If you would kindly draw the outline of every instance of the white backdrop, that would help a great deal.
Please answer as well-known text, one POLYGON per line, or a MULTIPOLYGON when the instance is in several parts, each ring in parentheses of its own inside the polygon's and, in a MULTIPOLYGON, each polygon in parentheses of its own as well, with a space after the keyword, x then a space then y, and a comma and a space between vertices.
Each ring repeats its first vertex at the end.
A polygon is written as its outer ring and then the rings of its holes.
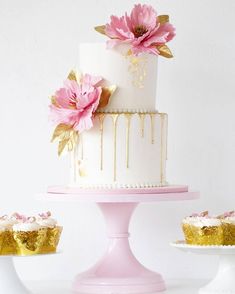
MULTIPOLYGON (((86 269, 96 261, 103 253, 106 245, 104 224, 101 214, 94 204, 52 203, 37 202, 34 198, 35 193, 46 191, 46 185, 67 183, 68 171, 67 158, 58 160, 55 145, 50 144, 51 129, 47 119, 49 97, 61 83, 70 69, 78 65, 78 42, 101 41, 106 39, 93 30, 93 26, 105 23, 112 13, 120 15, 125 11, 130 11, 135 1, 88 0, 84 1, 72 0, 0 0, 0 161, 1 191, 0 214, 16 211, 30 213, 50 209, 65 228, 61 242, 62 255, 21 259, 16 261, 17 270, 24 279, 70 279, 78 272, 86 269)), ((234 198, 235 154, 235 34, 235 2, 231 0, 161 0, 144 2, 154 6, 162 14, 170 14, 172 23, 177 27, 177 36, 170 46, 176 57, 172 60, 161 59, 159 66, 158 91, 159 110, 169 113, 169 156, 167 172, 169 183, 189 184, 192 189, 201 190, 201 200, 175 203, 144 204, 138 207, 133 217, 131 225, 131 245, 137 257, 149 268, 161 271, 165 277, 172 278, 183 277, 198 278, 212 276, 217 260, 213 257, 187 255, 169 247, 169 242, 182 237, 180 226, 181 219, 192 212, 208 209, 215 213, 235 208, 234 198)))

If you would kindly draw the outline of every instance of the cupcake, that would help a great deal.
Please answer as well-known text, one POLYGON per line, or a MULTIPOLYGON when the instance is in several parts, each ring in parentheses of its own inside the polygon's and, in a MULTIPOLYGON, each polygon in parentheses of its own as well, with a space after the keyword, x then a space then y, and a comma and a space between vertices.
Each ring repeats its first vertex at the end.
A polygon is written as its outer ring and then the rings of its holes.
POLYGON ((194 214, 188 217, 184 218, 182 222, 182 226, 185 237, 185 239, 187 244, 198 245, 223 245, 223 229, 221 220, 216 217, 210 217, 207 211, 200 214, 194 214))
POLYGON ((227 212, 223 214, 224 215, 218 217, 222 222, 223 231, 224 239, 224 245, 235 245, 235 211, 230 211, 232 212, 227 212))
POLYGON ((63 228, 57 225, 57 221, 51 217, 51 213, 49 212, 46 213, 43 213, 38 215, 37 222, 38 224, 47 231, 45 240, 44 241, 40 250, 40 253, 44 254, 47 253, 52 253, 56 252, 57 247, 59 242, 61 233, 63 228))
POLYGON ((13 255, 17 253, 16 247, 16 243, 13 237, 12 228, 13 226, 17 221, 15 217, 8 217, 7 215, 0 217, 0 255, 13 255))
POLYGON ((14 225, 13 226, 13 236, 16 242, 17 246, 17 254, 20 255, 32 255, 40 253, 41 248, 44 243, 46 237, 47 231, 47 230, 38 224, 35 217, 30 217, 26 219, 19 222, 14 225))

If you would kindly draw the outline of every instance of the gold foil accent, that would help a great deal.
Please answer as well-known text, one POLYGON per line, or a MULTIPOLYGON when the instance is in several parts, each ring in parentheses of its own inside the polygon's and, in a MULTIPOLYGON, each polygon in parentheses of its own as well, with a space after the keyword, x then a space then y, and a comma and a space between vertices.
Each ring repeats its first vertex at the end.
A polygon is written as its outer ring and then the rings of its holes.
POLYGON ((78 172, 80 177, 85 177, 87 176, 87 172, 86 167, 84 160, 78 160, 78 172))
POLYGON ((77 82, 80 82, 82 74, 79 72, 75 70, 71 70, 67 78, 70 80, 73 80, 77 82))
POLYGON ((151 127, 151 143, 154 144, 155 140, 154 136, 155 130, 155 122, 154 118, 155 120, 155 114, 153 113, 148 114, 150 115, 151 127))
POLYGON ((157 45, 156 47, 159 52, 159 56, 160 55, 167 58, 172 58, 173 56, 172 52, 171 51, 167 45, 157 45))
POLYGON ((145 118, 146 114, 144 113, 139 113, 140 123, 141 136, 143 139, 144 135, 145 122, 145 118))
POLYGON ((140 89, 144 87, 144 82, 146 75, 146 69, 147 57, 143 56, 137 56, 129 55, 125 57, 128 59, 129 59, 130 64, 128 68, 128 70, 132 75, 133 78, 132 83, 135 87, 140 88, 140 89))
POLYGON ((67 78, 70 80, 74 80, 77 81, 76 74, 74 70, 70 71, 70 72, 67 78))
POLYGON ((94 29, 98 32, 102 34, 106 35, 105 28, 107 26, 103 25, 100 25, 102 26, 96 26, 94 29))
POLYGON ((102 172, 103 168, 103 138, 104 122, 105 115, 103 112, 102 114, 98 114, 98 118, 100 123, 100 128, 99 126, 100 132, 100 169, 102 172))
POLYGON ((126 120, 126 167, 129 168, 129 152, 130 136, 130 126, 132 114, 125 114, 126 120))
POLYGON ((40 229, 36 231, 25 231, 13 232, 13 235, 15 240, 17 244, 17 254, 20 255, 31 255, 38 254, 40 251, 44 242, 45 242, 47 231, 46 229, 40 229))
POLYGON ((161 25, 169 22, 169 15, 159 15, 157 18, 157 23, 158 21, 161 25))
POLYGON ((115 91, 117 87, 116 85, 112 85, 108 87, 102 87, 102 90, 100 99, 98 107, 98 109, 103 108, 108 105, 110 98, 113 94, 115 91))
POLYGON ((113 176, 113 180, 116 181, 117 177, 116 172, 117 166, 116 168, 117 162, 117 145, 116 147, 117 143, 117 122, 119 115, 120 114, 111 114, 112 119, 113 123, 113 141, 114 147, 113 145, 114 151, 113 159, 114 161, 114 167, 113 176))
POLYGON ((43 254, 53 253, 56 252, 57 247, 59 242, 62 231, 63 228, 58 226, 54 228, 47 228, 46 231, 46 236, 44 241, 38 253, 43 254))

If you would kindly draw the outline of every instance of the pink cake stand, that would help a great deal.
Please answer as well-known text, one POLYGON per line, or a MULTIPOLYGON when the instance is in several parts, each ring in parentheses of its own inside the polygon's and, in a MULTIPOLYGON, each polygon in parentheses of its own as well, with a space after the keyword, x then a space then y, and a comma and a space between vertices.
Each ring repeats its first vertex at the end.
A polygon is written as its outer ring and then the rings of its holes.
POLYGON ((170 187, 134 189, 81 189, 61 187, 49 187, 46 195, 40 195, 48 200, 67 201, 96 202, 103 214, 106 222, 109 241, 109 245, 106 253, 101 260, 90 269, 76 277, 73 284, 73 289, 76 293, 89 294, 147 294, 160 292, 166 289, 165 284, 160 274, 156 273, 145 268, 135 257, 130 248, 129 241, 129 234, 128 230, 131 217, 138 204, 142 202, 175 201, 196 199, 200 196, 198 192, 189 192, 187 186, 168 186, 170 187))

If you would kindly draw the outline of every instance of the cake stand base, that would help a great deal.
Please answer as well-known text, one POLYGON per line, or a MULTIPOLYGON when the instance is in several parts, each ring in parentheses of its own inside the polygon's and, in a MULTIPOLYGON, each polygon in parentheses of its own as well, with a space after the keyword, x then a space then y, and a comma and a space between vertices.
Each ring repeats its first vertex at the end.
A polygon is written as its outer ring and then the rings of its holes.
POLYGON ((85 294, 155 294, 165 290, 165 284, 160 274, 151 271, 147 269, 136 259, 131 250, 129 243, 129 234, 128 230, 131 217, 138 204, 142 202, 146 202, 151 203, 161 201, 178 201, 191 200, 199 198, 199 193, 188 191, 188 186, 166 186, 168 187, 115 189, 86 189, 62 187, 49 187, 47 193, 40 194, 39 198, 44 200, 55 201, 93 202, 97 203, 103 214, 106 224, 109 243, 106 253, 102 259, 93 267, 89 270, 77 276, 74 281, 73 286, 74 293, 85 294))
POLYGON ((84 273, 80 274, 76 277, 73 285, 73 289, 76 293, 87 294, 150 294, 165 290, 165 284, 160 274, 152 272, 140 264, 134 256, 130 248, 128 238, 129 237, 128 228, 129 222, 132 214, 138 203, 99 203, 98 205, 103 213, 108 229, 109 246, 105 256, 91 269, 84 273))
POLYGON ((17 274, 13 263, 13 257, 11 256, 0 256, 0 293, 3 294, 28 294, 30 293, 25 287, 22 283, 17 274))
POLYGON ((199 290, 199 294, 235 294, 235 246, 200 246, 188 245, 181 241, 182 242, 173 243, 172 245, 182 250, 194 253, 200 254, 215 255, 219 255, 220 257, 219 265, 217 273, 213 280, 208 284, 199 290))
MULTIPOLYGON (((216 275, 214 279, 207 285, 199 290, 199 294, 235 294, 235 255, 234 256, 228 255, 221 255, 220 258, 219 267, 216 275)), ((235 250, 234 253, 235 254, 235 250)))

